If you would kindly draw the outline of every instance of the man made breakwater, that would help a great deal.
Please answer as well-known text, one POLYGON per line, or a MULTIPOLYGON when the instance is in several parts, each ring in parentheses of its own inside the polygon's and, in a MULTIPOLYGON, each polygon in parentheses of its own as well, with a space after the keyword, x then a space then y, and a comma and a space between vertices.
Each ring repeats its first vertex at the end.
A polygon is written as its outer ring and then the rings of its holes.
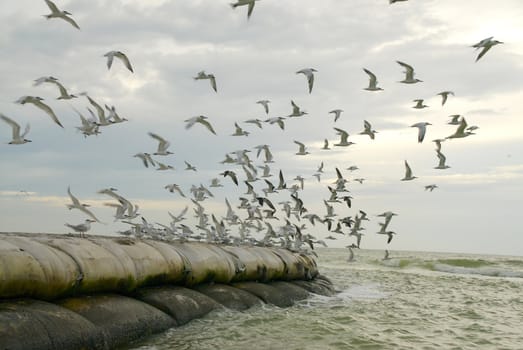
POLYGON ((319 274, 315 261, 310 255, 273 247, 222 246, 199 243, 172 243, 149 240, 92 236, 86 239, 63 235, 6 233, 0 236, 0 349, 110 349, 151 334, 184 324, 217 308, 224 307, 242 311, 262 302, 287 307, 313 293, 327 295, 334 294, 332 284, 319 274))

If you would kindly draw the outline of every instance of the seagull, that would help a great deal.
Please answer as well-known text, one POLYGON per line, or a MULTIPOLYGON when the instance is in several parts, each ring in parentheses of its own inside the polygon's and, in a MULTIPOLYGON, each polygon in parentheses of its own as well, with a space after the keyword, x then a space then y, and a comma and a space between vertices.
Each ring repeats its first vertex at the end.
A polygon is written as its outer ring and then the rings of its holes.
POLYGON ((337 128, 334 128, 335 131, 337 131, 337 134, 340 135, 340 142, 333 145, 336 146, 341 146, 343 147, 352 145, 354 143, 350 141, 348 141, 349 134, 345 130, 337 128))
POLYGON ((459 117, 460 119, 461 115, 457 114, 454 114, 456 115, 452 115, 448 116, 452 119, 446 124, 453 125, 460 125, 459 117))
POLYGON ((416 105, 411 108, 419 109, 422 109, 430 106, 423 104, 424 99, 416 99, 412 101, 417 103, 416 104, 416 105))
POLYGON ((304 144, 298 141, 294 140, 294 143, 298 145, 299 147, 299 149, 296 155, 306 155, 310 153, 307 150, 306 152, 306 148, 304 144))
POLYGON ((291 100, 291 104, 293 108, 293 112, 287 117, 300 117, 308 113, 306 112, 301 110, 299 106, 295 104, 295 102, 291 100))
POLYGON ((488 38, 484 39, 477 43, 471 46, 474 47, 477 51, 477 49, 482 48, 481 52, 479 54, 476 59, 476 62, 486 54, 490 49, 492 47, 498 44, 503 44, 503 42, 496 40, 492 40, 493 36, 488 38))
POLYGON ((209 79, 212 88, 216 93, 217 91, 216 80, 214 75, 212 74, 206 74, 205 71, 201 71, 199 72, 198 72, 196 77, 194 77, 195 80, 208 79, 209 79))
POLYGON ((252 13, 255 3, 255 1, 260 1, 258 0, 239 0, 234 3, 232 3, 230 4, 233 9, 239 6, 248 5, 248 9, 247 18, 249 19, 252 13))
POLYGON ((123 52, 119 51, 110 51, 105 54, 102 56, 107 57, 107 65, 108 69, 110 69, 112 65, 114 57, 119 58, 123 63, 128 70, 134 73, 133 69, 130 62, 128 58, 123 52))
POLYGON ((186 161, 184 161, 184 162, 186 166, 185 170, 197 171, 197 168, 191 164, 186 161))
POLYGON ((418 143, 422 143, 423 142, 426 131, 426 127, 433 124, 426 122, 419 122, 412 125, 410 126, 418 128, 418 143))
POLYGON ((43 100, 44 99, 36 96, 22 96, 15 102, 24 105, 22 104, 30 103, 39 108, 48 114, 56 124, 63 128, 63 126, 59 120, 58 119, 53 110, 46 104, 42 102, 43 100))
POLYGON ((77 209, 83 212, 89 216, 93 219, 98 222, 100 222, 91 211, 90 211, 86 208, 90 205, 80 203, 80 201, 71 193, 70 188, 69 186, 67 191, 70 198, 72 202, 72 204, 67 204, 67 206, 69 210, 73 209, 77 209))
POLYGON ((401 179, 401 181, 407 181, 412 180, 418 177, 412 175, 412 171, 409 165, 405 159, 405 174, 404 178, 401 179))
POLYGON ((78 97, 76 96, 68 93, 66 88, 58 81, 58 79, 52 76, 45 76, 34 80, 34 82, 33 86, 38 86, 44 83, 49 83, 54 84, 58 87, 60 92, 60 96, 56 99, 64 99, 62 100, 70 99, 78 97))
POLYGON ((165 155, 174 154, 171 152, 166 150, 170 146, 170 142, 166 141, 165 139, 154 133, 150 132, 147 134, 159 142, 157 150, 158 151, 152 154, 157 155, 165 155))
POLYGON ((157 165, 156 164, 149 153, 138 153, 133 156, 134 157, 140 158, 143 162, 144 166, 148 168, 150 163, 153 166, 157 165))
POLYGON ((38 86, 44 83, 54 83, 58 81, 58 79, 52 76, 44 76, 34 80, 33 86, 38 86))
POLYGON ((11 126, 12 130, 12 141, 9 142, 9 144, 17 145, 24 144, 28 142, 32 142, 31 140, 25 139, 25 137, 28 133, 30 129, 30 125, 28 124, 27 124, 23 133, 24 134, 20 134, 21 129, 19 124, 10 118, 0 113, 0 119, 1 119, 11 126))
POLYGON ((284 130, 285 126, 284 122, 285 118, 283 117, 272 117, 274 118, 269 118, 264 121, 270 124, 276 124, 281 128, 279 129, 284 130))
POLYGON ((451 167, 445 164, 446 160, 446 158, 438 149, 437 151, 437 156, 439 160, 439 162, 438 166, 434 167, 434 169, 447 169, 451 167))
POLYGON ((91 223, 92 223, 97 221, 90 219, 86 219, 85 222, 77 225, 72 225, 67 223, 64 225, 72 229, 76 232, 80 233, 80 236, 83 237, 86 232, 89 231, 91 227, 91 223))
POLYGON ((174 191, 177 191, 182 197, 186 197, 179 186, 179 185, 172 183, 174 184, 169 184, 164 187, 164 188, 168 190, 169 192, 174 193, 174 191))
POLYGON ((255 118, 256 119, 251 119, 244 121, 244 123, 248 123, 256 125, 258 128, 262 129, 262 120, 255 118))
POLYGON ((211 124, 207 121, 208 118, 202 115, 194 117, 185 120, 186 124, 187 123, 185 127, 187 129, 191 128, 195 123, 199 123, 206 127, 209 131, 216 135, 216 133, 213 128, 211 124))
POLYGON ((364 131, 363 131, 358 134, 363 135, 368 135, 373 141, 375 138, 375 133, 377 133, 377 131, 373 130, 371 125, 368 121, 364 120, 364 131))
POLYGON ((427 185, 424 187, 425 189, 426 192, 427 190, 431 192, 436 188, 438 188, 438 186, 434 184, 430 184, 432 185, 427 185))
POLYGON ((55 18, 60 18, 66 21, 75 27, 75 28, 80 29, 80 28, 76 22, 70 17, 72 14, 66 11, 59 10, 58 8, 53 2, 49 0, 44 0, 51 11, 51 14, 47 15, 43 15, 48 19, 55 18))
POLYGON ((440 95, 442 98, 442 106, 445 105, 445 104, 447 100, 449 95, 455 96, 453 91, 443 91, 439 93, 436 95, 440 95))
POLYGON ((314 79, 314 72, 316 72, 318 71, 312 68, 305 68, 296 72, 296 74, 300 74, 300 73, 304 74, 307 78, 308 83, 309 93, 311 93, 313 87, 314 79))
POLYGON ((340 118, 341 114, 344 111, 341 109, 337 109, 330 111, 329 114, 334 114, 334 122, 335 122, 340 118))
POLYGON ((364 72, 369 75, 369 83, 368 87, 364 88, 364 90, 371 91, 379 91, 384 89, 377 87, 377 84, 378 82, 376 77, 375 74, 368 70, 364 68, 363 67, 364 72))
POLYGON ((255 103, 262 105, 264 109, 266 114, 270 113, 269 112, 269 105, 270 101, 268 100, 260 100, 255 103))
POLYGON ((413 67, 405 63, 400 61, 395 61, 399 64, 406 69, 405 74, 405 79, 399 82, 407 84, 412 84, 420 82, 422 82, 423 81, 416 78, 414 78, 414 71, 413 67))
POLYGON ((234 124, 235 126, 235 132, 230 136, 248 136, 249 134, 249 132, 244 130, 235 122, 234 124))
POLYGON ((157 168, 156 170, 162 171, 165 170, 174 170, 174 167, 170 165, 167 165, 163 163, 159 162, 157 162, 158 167, 157 168))
POLYGON ((238 180, 237 176, 235 172, 230 170, 227 170, 219 174, 225 176, 223 177, 229 176, 236 185, 238 186, 238 180))

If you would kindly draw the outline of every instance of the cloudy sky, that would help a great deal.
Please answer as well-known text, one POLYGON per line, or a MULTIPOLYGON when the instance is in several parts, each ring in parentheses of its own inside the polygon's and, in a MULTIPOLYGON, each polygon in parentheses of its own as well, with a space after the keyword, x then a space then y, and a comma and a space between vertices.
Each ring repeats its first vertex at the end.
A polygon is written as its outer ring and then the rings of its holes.
MULTIPOLYGON (((256 158, 256 145, 268 144, 274 156, 269 180, 275 183, 281 169, 289 187, 298 175, 305 177, 304 190, 298 193, 310 213, 326 215, 325 199, 339 169, 347 180, 353 207, 334 203, 336 219, 366 211, 372 220, 364 223, 363 248, 438 251, 523 255, 523 230, 520 223, 523 192, 523 23, 523 5, 520 0, 489 1, 411 0, 390 5, 387 0, 322 1, 304 0, 259 0, 249 21, 246 6, 231 9, 227 0, 92 0, 55 0, 58 7, 72 13, 81 31, 60 19, 47 20, 42 16, 50 12, 44 0, 1 1, 0 8, 0 60, 3 78, 0 87, 0 113, 31 127, 28 145, 8 145, 12 131, 6 123, 0 122, 0 231, 68 233, 64 223, 80 224, 86 217, 82 212, 67 209, 67 187, 105 223, 93 225, 92 233, 113 234, 129 226, 113 220, 114 210, 104 204, 113 200, 96 192, 112 186, 123 196, 140 206, 140 212, 148 221, 169 224, 168 210, 175 215, 188 205, 192 209, 190 186, 209 185, 212 178, 219 178, 224 187, 210 188, 214 196, 202 202, 207 213, 222 217, 226 214, 225 197, 236 207, 246 191, 244 171, 240 165, 220 163, 229 152, 246 149, 255 167, 264 165, 262 157, 256 158), (56 76, 72 95, 86 92, 101 105, 112 105, 128 122, 101 128, 101 135, 85 137, 76 128, 81 122, 74 109, 89 117, 87 98, 57 100, 58 89, 49 83, 34 87, 32 81, 43 76, 56 76), (447 124, 452 114, 460 114, 479 129, 467 138, 446 140, 441 147, 450 169, 436 170, 438 160, 432 140, 452 135, 457 127, 447 124), (172 155, 154 158, 175 168, 163 171, 144 167, 135 153, 156 151, 157 143, 147 132, 157 133, 169 141, 172 155), (300 118, 285 118, 285 131, 265 122, 261 129, 244 121, 288 116, 292 112, 291 99, 309 114, 300 118), (13 103, 23 95, 42 97, 63 123, 63 130, 36 106, 13 103), (390 210, 397 213, 388 228, 398 233, 390 244, 378 232, 380 219, 375 215, 390 210), (108 71, 104 54, 114 49, 127 53, 135 72, 129 72, 118 59, 108 71), (472 44, 491 36, 502 41, 477 62, 472 44), (398 83, 405 76, 397 60, 410 64, 423 82, 410 85, 398 83), (207 116, 217 135, 198 125, 186 130, 184 120, 197 115, 207 116), (382 92, 364 91, 369 79, 362 67, 376 73, 382 92), (314 87, 309 95, 305 76, 295 72, 303 68, 316 68, 314 87), (216 77, 218 92, 212 90, 208 81, 192 79, 202 69, 216 77), (340 139, 333 127, 348 131, 351 147, 333 147, 340 139), (424 142, 418 144, 415 122, 430 122, 424 142), (365 119, 378 131, 375 140, 360 134, 365 119), (219 174, 233 169, 241 179, 239 187, 219 174), (418 179, 402 181, 406 159, 418 179), (188 197, 166 191, 164 185, 177 183, 188 197), (250 136, 231 136, 236 121, 250 136), (310 155, 298 156, 295 140, 305 144, 310 155), (439 92, 447 90, 455 92, 442 107, 439 92), (270 99, 268 115, 256 101, 270 99), (428 108, 413 109, 415 99, 423 99, 428 108), (319 181, 313 176, 323 161, 324 171, 319 181), (328 111, 344 109, 338 122, 328 111), (185 160, 197 167, 197 172, 185 170, 185 160), (331 143, 331 150, 321 150, 325 138, 331 143), (431 183, 439 186, 431 193, 423 188, 431 183), (352 172, 346 169, 353 164, 360 169, 352 172), (364 178, 362 185, 353 179, 364 178)), ((324 224, 308 225, 307 232, 323 239, 330 234, 324 224)), ((267 195, 275 203, 291 200, 289 190, 267 195)), ((338 241, 328 241, 331 246, 345 246, 355 239, 338 235, 338 241)), ((262 179, 252 183, 259 195, 266 186, 262 179)), ((278 210, 279 221, 270 222, 276 227, 284 223, 284 213, 278 210)), ((243 209, 235 209, 243 219, 247 216, 243 209)), ((191 211, 185 223, 194 224, 191 211)))

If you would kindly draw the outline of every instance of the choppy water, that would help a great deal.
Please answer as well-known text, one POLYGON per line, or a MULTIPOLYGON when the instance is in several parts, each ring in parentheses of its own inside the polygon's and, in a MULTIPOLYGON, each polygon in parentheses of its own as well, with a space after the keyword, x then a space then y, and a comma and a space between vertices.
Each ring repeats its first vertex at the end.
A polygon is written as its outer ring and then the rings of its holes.
POLYGON ((273 306, 256 307, 244 312, 221 310, 183 326, 152 337, 134 345, 128 349, 250 349, 286 349, 478 349, 523 349, 523 257, 410 252, 391 252, 391 259, 384 261, 382 251, 356 251, 356 261, 347 262, 347 251, 342 249, 324 249, 319 252, 318 264, 321 272, 332 280, 340 293, 332 297, 315 296, 290 308, 280 308, 273 306))

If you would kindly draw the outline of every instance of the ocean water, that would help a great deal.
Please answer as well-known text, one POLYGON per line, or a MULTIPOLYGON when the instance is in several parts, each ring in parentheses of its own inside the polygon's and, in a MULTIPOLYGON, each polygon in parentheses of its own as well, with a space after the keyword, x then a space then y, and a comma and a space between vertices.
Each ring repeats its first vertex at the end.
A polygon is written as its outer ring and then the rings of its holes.
POLYGON ((226 310, 219 310, 185 325, 148 338, 132 345, 128 349, 152 350, 169 349, 286 349, 479 349, 523 349, 523 257, 395 251, 391 251, 389 260, 383 260, 383 251, 356 250, 355 261, 347 262, 348 250, 331 248, 318 250, 318 264, 321 272, 332 280, 339 293, 333 297, 314 296, 289 308, 281 308, 265 305, 242 312, 226 310))

